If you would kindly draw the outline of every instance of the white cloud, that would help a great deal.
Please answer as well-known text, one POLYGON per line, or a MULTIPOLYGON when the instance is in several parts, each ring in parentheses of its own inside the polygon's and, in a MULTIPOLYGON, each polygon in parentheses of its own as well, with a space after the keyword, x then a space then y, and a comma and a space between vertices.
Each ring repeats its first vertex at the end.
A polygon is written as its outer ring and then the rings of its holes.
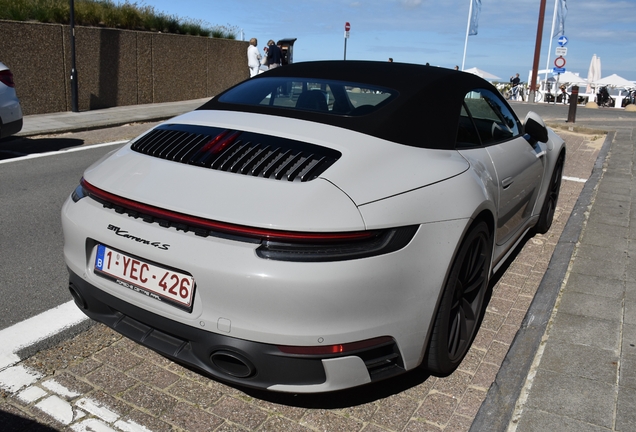
POLYGON ((411 9, 419 7, 423 2, 423 0, 400 0, 401 5, 409 9, 411 9))

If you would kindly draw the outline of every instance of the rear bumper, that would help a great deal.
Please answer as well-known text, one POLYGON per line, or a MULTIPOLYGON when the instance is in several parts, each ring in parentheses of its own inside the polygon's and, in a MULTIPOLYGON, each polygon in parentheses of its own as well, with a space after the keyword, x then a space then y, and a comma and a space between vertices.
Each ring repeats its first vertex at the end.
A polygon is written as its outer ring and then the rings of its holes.
POLYGON ((0 124, 0 138, 3 138, 12 135, 16 134, 21 131, 23 124, 23 118, 18 118, 20 119, 4 124, 0 124))
POLYGON ((179 363, 185 364, 213 378, 240 386, 286 392, 305 393, 327 392, 357 386, 387 378, 404 372, 403 363, 395 342, 361 350, 333 356, 299 355, 284 353, 274 345, 244 340, 192 327, 166 318, 125 302, 93 286, 70 270, 69 287, 77 305, 87 316, 112 328, 123 335, 179 363))

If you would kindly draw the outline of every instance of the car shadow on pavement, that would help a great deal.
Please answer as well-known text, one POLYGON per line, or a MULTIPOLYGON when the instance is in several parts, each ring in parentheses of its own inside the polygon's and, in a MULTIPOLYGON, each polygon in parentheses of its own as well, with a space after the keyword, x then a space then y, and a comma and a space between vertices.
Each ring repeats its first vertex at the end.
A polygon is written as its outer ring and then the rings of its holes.
POLYGON ((41 424, 29 419, 1 410, 0 411, 0 427, 3 432, 22 432, 26 431, 35 432, 54 432, 57 430, 48 426, 41 424))
POLYGON ((80 146, 84 144, 84 140, 71 138, 37 138, 15 137, 0 140, 0 160, 4 160, 14 158, 26 156, 32 154, 44 153, 62 150, 68 148, 80 146))

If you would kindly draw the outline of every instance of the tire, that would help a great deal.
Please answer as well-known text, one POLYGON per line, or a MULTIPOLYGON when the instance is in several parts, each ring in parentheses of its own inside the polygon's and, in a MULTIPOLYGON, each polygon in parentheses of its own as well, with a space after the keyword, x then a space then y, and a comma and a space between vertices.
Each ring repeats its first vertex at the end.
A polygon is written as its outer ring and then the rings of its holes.
POLYGON ((433 326, 431 337, 424 361, 424 366, 433 376, 447 376, 456 370, 467 353, 474 339, 484 313, 485 307, 484 300, 488 289, 493 243, 493 237, 485 221, 479 221, 471 229, 463 241, 454 260, 443 291, 442 297, 433 326))
POLYGON ((538 221, 534 228, 535 233, 544 234, 548 232, 552 224, 554 215, 556 208, 560 191, 561 182, 565 156, 565 152, 562 152, 559 156, 551 177, 550 182, 538 221))

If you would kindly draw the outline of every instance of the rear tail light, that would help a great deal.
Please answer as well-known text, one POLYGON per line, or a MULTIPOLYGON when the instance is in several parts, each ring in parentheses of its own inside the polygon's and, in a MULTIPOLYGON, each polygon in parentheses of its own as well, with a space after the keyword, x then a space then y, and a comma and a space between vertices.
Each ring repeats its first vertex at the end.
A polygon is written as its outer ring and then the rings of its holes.
POLYGON ((4 84, 9 87, 15 87, 15 85, 12 72, 9 70, 3 70, 1 71, 0 72, 0 81, 4 84))
POLYGON ((390 253, 403 248, 410 242, 418 229, 417 225, 364 232, 368 234, 365 238, 357 238, 347 239, 343 238, 324 241, 314 238, 307 238, 303 241, 289 242, 284 242, 273 240, 266 240, 256 250, 257 255, 262 258, 283 261, 306 262, 320 262, 341 261, 364 258, 390 253))

